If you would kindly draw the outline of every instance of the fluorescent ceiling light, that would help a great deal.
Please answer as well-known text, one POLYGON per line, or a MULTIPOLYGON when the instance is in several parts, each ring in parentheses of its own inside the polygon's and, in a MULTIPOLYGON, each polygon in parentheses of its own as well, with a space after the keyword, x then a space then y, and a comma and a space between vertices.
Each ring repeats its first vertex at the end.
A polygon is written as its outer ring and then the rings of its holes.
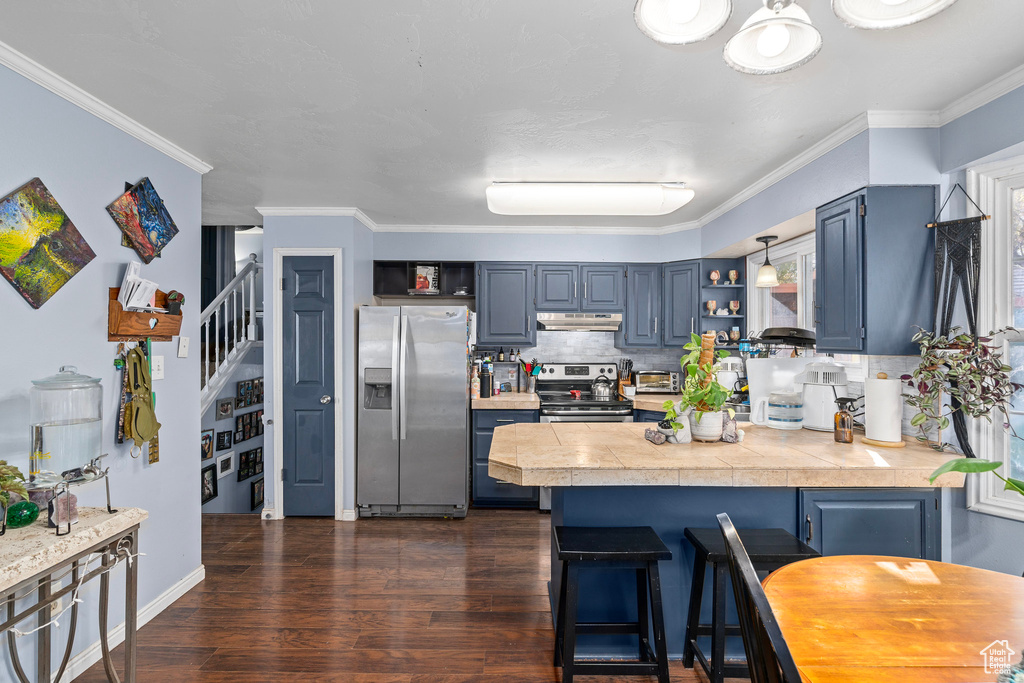
POLYGON ((905 26, 922 21, 944 10, 956 2, 956 0, 832 0, 832 8, 837 17, 852 27, 866 29, 891 29, 905 26))
POLYGON ((733 68, 740 72, 761 75, 780 73, 801 66, 809 61, 820 51, 822 44, 821 34, 811 25, 809 14, 790 0, 763 0, 765 6, 754 13, 742 26, 739 32, 729 40, 724 49, 724 59, 733 68))
POLYGON ((634 19, 639 29, 646 35, 659 43, 680 45, 702 41, 716 33, 728 22, 732 12, 732 0, 637 0, 634 10, 634 19))
POLYGON ((486 189, 488 208, 493 213, 503 215, 618 215, 649 216, 664 215, 675 211, 691 201, 696 193, 681 183, 531 183, 495 182, 486 189))

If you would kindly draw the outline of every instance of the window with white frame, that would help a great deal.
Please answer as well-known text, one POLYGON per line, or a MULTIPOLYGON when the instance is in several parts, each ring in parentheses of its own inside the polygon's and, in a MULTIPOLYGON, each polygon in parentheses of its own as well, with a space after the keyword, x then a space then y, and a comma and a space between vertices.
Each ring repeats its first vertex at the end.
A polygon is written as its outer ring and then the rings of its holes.
MULTIPOLYGON (((769 246, 769 258, 778 271, 779 286, 769 288, 756 288, 752 282, 753 278, 748 279, 747 297, 748 301, 748 331, 761 331, 769 327, 792 327, 814 329, 813 312, 815 265, 815 241, 813 232, 781 244, 774 244, 769 246)), ((747 256, 747 272, 755 275, 764 261, 764 250, 747 256)))
MULTIPOLYGON (((967 176, 968 193, 990 212, 993 219, 982 223, 981 283, 979 301, 979 334, 1011 325, 1024 330, 1024 156, 1013 160, 991 164, 969 170, 967 176)), ((1001 414, 993 415, 993 424, 983 420, 974 420, 971 426, 971 442, 978 457, 1004 462, 1000 472, 1003 476, 1024 479, 1024 394, 1015 398, 1009 417, 1010 430, 1004 428, 1001 414)), ((1014 492, 1005 491, 999 478, 987 474, 968 476, 968 507, 973 510, 1024 521, 1024 497, 1014 492)), ((1024 383, 1024 332, 1001 334, 1005 361, 1013 368, 1013 381, 1024 383)))

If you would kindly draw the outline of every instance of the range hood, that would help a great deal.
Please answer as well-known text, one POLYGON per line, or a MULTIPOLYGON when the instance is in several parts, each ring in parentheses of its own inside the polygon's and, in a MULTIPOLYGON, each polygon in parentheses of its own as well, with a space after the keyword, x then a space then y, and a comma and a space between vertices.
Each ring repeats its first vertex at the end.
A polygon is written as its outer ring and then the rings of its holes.
POLYGON ((618 313, 605 314, 593 313, 559 313, 537 312, 538 329, 565 331, 579 330, 586 331, 617 331, 622 321, 622 314, 618 313))

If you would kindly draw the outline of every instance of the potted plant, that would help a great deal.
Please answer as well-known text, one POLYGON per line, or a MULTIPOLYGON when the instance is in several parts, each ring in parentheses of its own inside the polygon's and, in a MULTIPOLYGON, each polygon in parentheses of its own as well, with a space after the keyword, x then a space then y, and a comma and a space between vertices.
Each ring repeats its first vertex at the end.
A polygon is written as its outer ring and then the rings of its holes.
POLYGON ((11 504, 11 494, 15 493, 21 496, 23 500, 28 500, 29 496, 25 486, 25 478, 18 468, 9 464, 4 460, 0 460, 0 507, 2 507, 2 521, 0 521, 0 536, 6 531, 6 524, 7 510, 11 504))
POLYGON ((185 299, 184 295, 176 290, 171 290, 167 295, 167 301, 168 313, 172 315, 180 315, 180 311, 185 299))
MULTIPOLYGON (((724 413, 722 409, 731 393, 716 380, 719 367, 718 360, 729 355, 726 351, 714 351, 716 335, 713 331, 702 335, 692 334, 691 341, 683 347, 688 353, 679 360, 685 376, 678 411, 673 401, 667 401, 664 405, 666 416, 675 430, 683 426, 674 420, 687 413, 693 439, 706 442, 715 442, 721 439, 724 426, 724 413)), ((730 417, 734 411, 729 410, 730 417)))
POLYGON ((987 337, 976 338, 953 327, 949 335, 941 335, 921 329, 912 338, 921 348, 921 360, 912 374, 901 376, 902 380, 917 392, 905 400, 918 411, 911 420, 911 425, 920 429, 918 439, 941 451, 951 444, 941 442, 941 430, 948 428, 951 416, 957 411, 974 418, 986 418, 991 424, 993 411, 1002 412, 1005 426, 1009 426, 1007 412, 1012 396, 1023 386, 1010 380, 1011 367, 1003 362, 1001 345, 992 341, 995 335, 1015 329, 1008 327, 990 333, 987 337), (944 392, 950 396, 949 404, 943 401, 944 392), (933 433, 938 435, 934 442, 931 437, 933 433))

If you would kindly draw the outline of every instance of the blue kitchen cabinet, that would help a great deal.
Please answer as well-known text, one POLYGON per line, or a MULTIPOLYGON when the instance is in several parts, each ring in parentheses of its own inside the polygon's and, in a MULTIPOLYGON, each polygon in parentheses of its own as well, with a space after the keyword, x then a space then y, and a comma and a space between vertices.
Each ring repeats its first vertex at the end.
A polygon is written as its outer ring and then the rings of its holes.
POLYGON ((665 413, 661 412, 637 409, 638 410, 634 410, 633 419, 634 422, 659 422, 665 419, 665 413))
POLYGON ((691 334, 700 332, 699 318, 700 314, 700 288, 699 283, 700 261, 687 261, 667 264, 663 266, 663 308, 662 317, 663 321, 662 342, 665 347, 679 347, 691 341, 691 334))
POLYGON ((539 487, 524 487, 500 481, 489 476, 488 471, 488 457, 495 427, 518 423, 539 423, 539 410, 472 410, 473 431, 472 438, 472 504, 477 507, 537 507, 539 502, 539 487))
POLYGON ((804 541, 824 555, 858 554, 863 555, 883 555, 934 560, 940 560, 940 525, 939 494, 936 489, 799 489, 798 528, 804 541))
POLYGON ((626 266, 620 265, 598 264, 594 265, 581 265, 579 269, 582 286, 582 296, 580 307, 581 312, 604 313, 621 312, 625 310, 626 266))
POLYGON ((536 311, 573 312, 580 310, 579 287, 579 267, 574 264, 562 264, 540 263, 535 265, 536 291, 536 311))
POLYGON ((662 313, 662 287, 661 266, 656 264, 632 264, 626 267, 626 305, 623 323, 615 337, 615 346, 619 348, 660 348, 662 344, 659 324, 662 313))
POLYGON ((536 346, 536 330, 534 304, 535 284, 533 263, 509 263, 483 262, 478 264, 476 289, 477 295, 477 340, 479 345, 507 345, 536 346))
POLYGON ((816 210, 816 268, 814 314, 818 352, 861 353, 876 355, 917 355, 918 347, 910 341, 917 326, 932 330, 934 322, 933 304, 934 236, 926 226, 935 217, 935 186, 866 187, 816 210))

